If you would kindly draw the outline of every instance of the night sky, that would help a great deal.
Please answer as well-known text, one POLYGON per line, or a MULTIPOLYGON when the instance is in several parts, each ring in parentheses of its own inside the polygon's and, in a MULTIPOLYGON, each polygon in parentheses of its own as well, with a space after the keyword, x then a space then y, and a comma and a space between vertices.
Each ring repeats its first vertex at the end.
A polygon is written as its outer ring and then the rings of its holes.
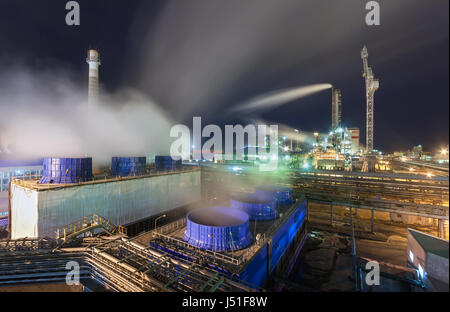
MULTIPOLYGON (((406 149, 421 143, 425 150, 434 152, 449 142, 449 0, 411 0, 379 1, 381 8, 381 25, 368 27, 365 22, 364 0, 321 1, 281 0, 209 0, 162 0, 142 1, 80 0, 82 25, 69 27, 65 23, 65 0, 0 0, 0 71, 17 64, 38 70, 52 66, 65 69, 77 84, 87 85, 86 49, 94 47, 100 51, 102 62, 100 75, 102 86, 106 92, 114 92, 124 87, 133 87, 150 96, 177 121, 191 123, 193 116, 202 116, 206 122, 223 122, 224 111, 255 96, 275 90, 318 83, 330 83, 343 91, 343 125, 361 128, 361 142, 365 142, 365 97, 360 50, 365 43, 369 51, 369 63, 380 82, 380 88, 375 94, 375 148, 389 151, 406 149)), ((301 130, 328 132, 331 122, 331 91, 327 90, 263 113, 259 117, 269 121, 279 122, 301 130)), ((226 121, 233 123, 245 115, 226 121)), ((0 115, 3 108, 8 103, 0 103, 0 115)))

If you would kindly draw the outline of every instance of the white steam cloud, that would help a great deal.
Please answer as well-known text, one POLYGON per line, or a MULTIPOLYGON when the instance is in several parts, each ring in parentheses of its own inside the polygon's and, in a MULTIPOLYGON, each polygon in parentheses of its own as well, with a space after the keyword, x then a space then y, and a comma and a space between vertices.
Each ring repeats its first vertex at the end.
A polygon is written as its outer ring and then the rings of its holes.
POLYGON ((0 73, 0 158, 11 152, 16 157, 71 157, 92 156, 95 165, 109 165, 112 156, 147 156, 157 153, 167 153, 169 149, 169 141, 160 139, 166 132, 168 138, 171 125, 168 117, 153 101, 134 90, 122 90, 113 94, 103 94, 99 105, 87 108, 87 80, 85 88, 76 86, 68 73, 57 71, 40 72, 16 68, 0 73))
POLYGON ((295 100, 302 98, 309 95, 331 88, 333 86, 330 84, 316 84, 312 85, 275 91, 258 96, 238 106, 231 109, 231 112, 238 112, 245 111, 249 112, 257 110, 268 109, 274 108, 295 100))

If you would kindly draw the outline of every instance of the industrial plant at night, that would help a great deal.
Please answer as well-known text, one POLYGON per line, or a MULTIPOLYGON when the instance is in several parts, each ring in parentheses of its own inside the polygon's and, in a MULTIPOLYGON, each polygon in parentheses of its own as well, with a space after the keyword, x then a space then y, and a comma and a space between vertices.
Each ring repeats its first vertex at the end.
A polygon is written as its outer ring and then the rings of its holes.
MULTIPOLYGON (((201 12, 198 1, 150 3, 135 0, 128 7, 72 1, 57 10, 50 9, 47 24, 51 29, 53 14, 63 16, 44 43, 18 53, 14 65, 5 65, 0 80, 0 292, 199 292, 252 293, 257 303, 264 292, 448 292, 449 180, 448 117, 432 123, 426 112, 448 115, 448 69, 423 57, 424 49, 438 49, 448 56, 448 30, 442 35, 416 40, 408 58, 403 58, 400 33, 414 33, 390 22, 398 9, 388 4, 376 31, 367 20, 366 14, 376 14, 376 9, 350 8, 351 16, 336 6, 330 19, 345 16, 341 26, 326 26, 339 40, 324 34, 321 19, 311 20, 304 10, 324 11, 308 1, 257 4, 249 0, 242 4, 214 0, 201 12), (436 66, 441 67, 439 83, 429 84, 420 75, 436 74, 436 66), (410 74, 398 69, 422 59, 410 74), (419 94, 426 91, 434 96, 425 104, 419 94), (43 56, 61 39, 51 57, 43 56), (111 17, 118 22, 109 28, 105 26, 111 17), (419 78, 424 90, 413 88, 419 78), (349 39, 350 28, 360 29, 349 39), (399 39, 382 41, 391 34, 399 39), (415 107, 421 106, 422 113, 414 114, 415 107), (238 31, 233 22, 245 28, 238 31), (101 9, 108 13, 98 18, 101 9), (232 16, 226 12, 243 11, 232 16), (311 34, 304 29, 311 24, 311 34)), ((431 1, 428 12, 439 12, 427 31, 448 23, 448 2, 431 1)), ((12 38, 0 31, 7 51, 34 39, 20 27, 12 38)), ((0 4, 1 13, 20 8, 12 0, 10 4, 0 4)), ((16 22, 5 17, 5 25, 13 27, 16 22)), ((423 27, 415 33, 427 37, 423 27)), ((61 6, 55 1, 47 1, 49 6, 61 6)), ((5 54, 0 52, 0 68, 5 54)))

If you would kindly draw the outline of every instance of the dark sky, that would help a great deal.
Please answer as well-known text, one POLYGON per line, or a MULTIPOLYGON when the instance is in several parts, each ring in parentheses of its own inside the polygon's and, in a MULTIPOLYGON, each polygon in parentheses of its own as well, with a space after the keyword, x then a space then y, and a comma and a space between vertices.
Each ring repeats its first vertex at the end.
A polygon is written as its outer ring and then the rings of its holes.
MULTIPOLYGON (((15 64, 39 70, 52 66, 66 69, 78 84, 87 84, 86 50, 91 47, 99 49, 101 54, 101 83, 106 91, 114 92, 123 87, 134 87, 150 96, 178 121, 190 122, 193 115, 202 116, 206 122, 223 122, 223 111, 252 97, 275 90, 318 83, 330 83, 343 91, 343 125, 361 127, 362 144, 365 138, 365 99, 360 50, 365 43, 369 50, 369 63, 380 82, 380 88, 375 94, 375 148, 391 151, 409 148, 420 143, 426 150, 433 151, 449 142, 449 0, 411 0, 379 1, 381 8, 381 25, 370 27, 364 24, 365 12, 363 0, 320 1, 308 0, 219 0, 163 0, 141 1, 81 0, 81 26, 70 27, 65 24, 65 0, 0 0, 0 70, 15 64)), ((331 91, 325 91, 263 113, 260 117, 307 131, 328 131, 331 123, 331 91)), ((0 110, 6 103, 0 103, 0 110)))

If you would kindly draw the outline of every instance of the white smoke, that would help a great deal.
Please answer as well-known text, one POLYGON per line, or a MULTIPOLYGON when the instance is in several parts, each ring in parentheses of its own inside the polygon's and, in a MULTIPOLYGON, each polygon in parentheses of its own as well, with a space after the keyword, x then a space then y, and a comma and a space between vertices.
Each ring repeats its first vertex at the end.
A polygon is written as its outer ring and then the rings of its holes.
POLYGON ((330 84, 316 84, 312 85, 275 91, 258 96, 246 102, 231 109, 231 112, 239 112, 244 111, 249 112, 258 110, 269 109, 277 107, 287 103, 330 88, 333 86, 330 84))
POLYGON ((112 156, 147 156, 157 153, 168 153, 170 141, 160 139, 166 132, 168 138, 171 125, 168 117, 153 101, 134 90, 122 90, 113 94, 103 94, 99 105, 87 108, 87 78, 85 88, 75 85, 71 76, 67 73, 59 71, 49 71, 39 72, 21 68, 14 68, 0 73, 0 148, 3 154, 12 153, 16 156, 39 157, 72 157, 91 156, 96 165, 105 165, 110 163, 112 156))

